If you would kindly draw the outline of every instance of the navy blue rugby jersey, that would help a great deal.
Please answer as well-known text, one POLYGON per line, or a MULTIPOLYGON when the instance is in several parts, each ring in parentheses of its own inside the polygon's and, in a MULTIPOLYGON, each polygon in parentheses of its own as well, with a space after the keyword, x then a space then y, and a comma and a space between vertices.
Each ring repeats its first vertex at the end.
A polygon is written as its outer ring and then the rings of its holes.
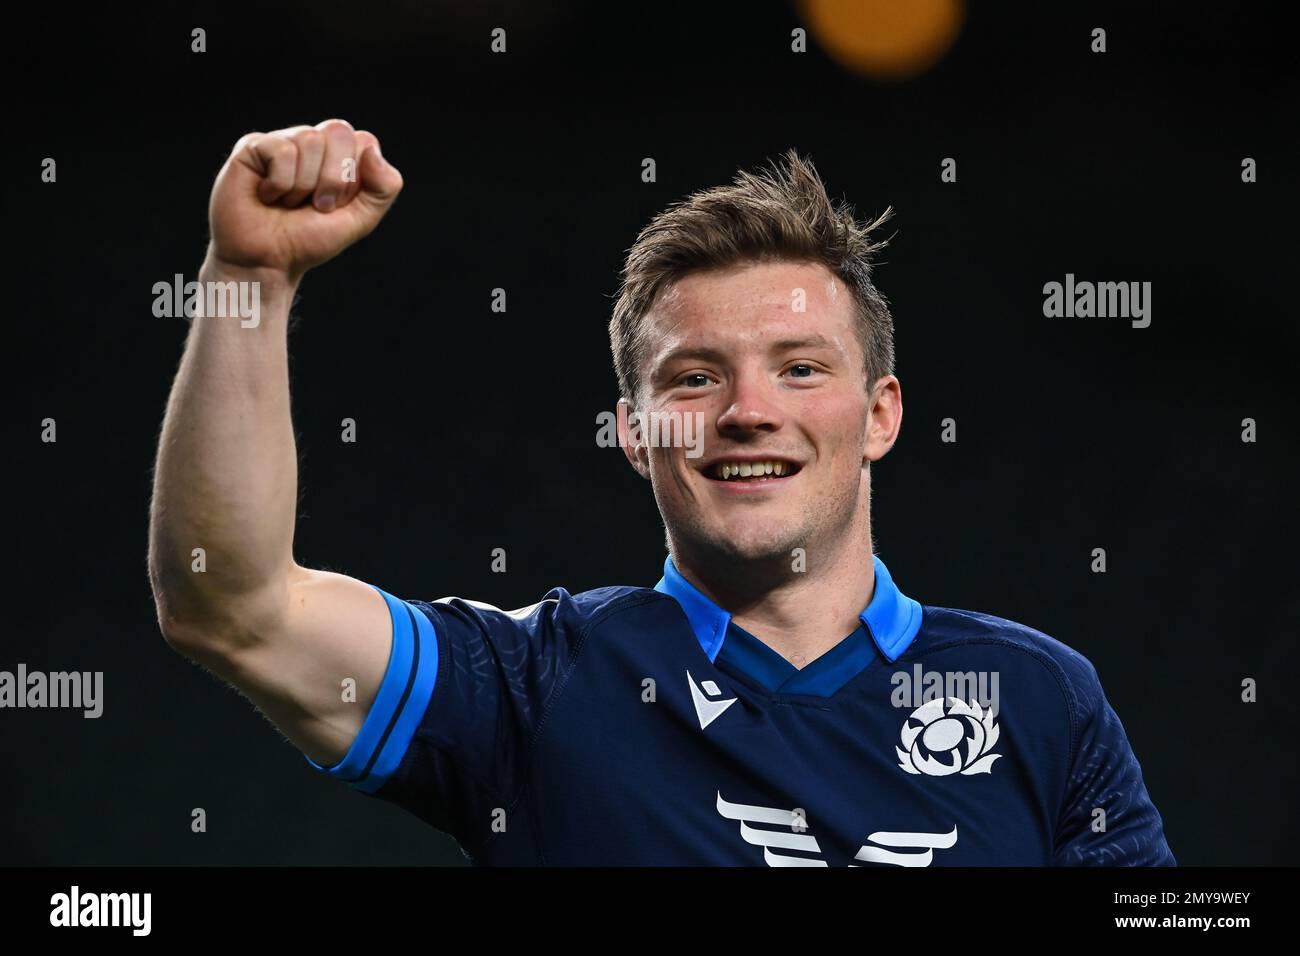
POLYGON ((574 595, 556 587, 534 606, 510 612, 469 600, 403 601, 381 591, 393 618, 391 659, 376 698, 345 759, 324 771, 366 794, 396 803, 454 837, 472 862, 486 865, 755 865, 760 866, 1171 865, 1175 863, 1126 735, 1087 658, 1038 631, 991 615, 925 606, 902 594, 877 556, 873 596, 855 632, 805 668, 796 669, 683 578, 668 557, 657 587, 607 587, 574 595))

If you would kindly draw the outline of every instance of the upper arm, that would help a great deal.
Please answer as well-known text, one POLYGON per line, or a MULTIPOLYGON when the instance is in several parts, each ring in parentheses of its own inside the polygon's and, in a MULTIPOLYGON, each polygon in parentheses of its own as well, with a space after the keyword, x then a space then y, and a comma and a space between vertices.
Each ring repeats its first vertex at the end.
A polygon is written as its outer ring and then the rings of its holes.
POLYGON ((295 567, 261 624, 243 630, 253 632, 238 640, 196 647, 191 656, 236 687, 256 705, 294 745, 314 761, 327 766, 341 761, 359 732, 387 670, 393 643, 393 622, 384 596, 375 588, 347 575, 295 567))

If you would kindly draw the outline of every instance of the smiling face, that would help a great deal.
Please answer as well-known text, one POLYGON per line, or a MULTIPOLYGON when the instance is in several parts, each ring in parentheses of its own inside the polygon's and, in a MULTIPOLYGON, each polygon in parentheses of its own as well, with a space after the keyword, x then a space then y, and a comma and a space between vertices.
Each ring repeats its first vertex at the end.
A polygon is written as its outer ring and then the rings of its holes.
POLYGON ((855 301, 845 286, 822 264, 768 261, 690 273, 667 288, 645 319, 650 329, 639 412, 703 415, 703 455, 691 458, 686 447, 634 447, 625 449, 636 470, 650 480, 675 553, 713 554, 743 561, 790 561, 793 548, 806 548, 810 559, 829 543, 857 534, 869 541, 869 462, 883 456, 894 443, 901 420, 901 397, 896 377, 884 376, 873 391, 867 390, 855 301))

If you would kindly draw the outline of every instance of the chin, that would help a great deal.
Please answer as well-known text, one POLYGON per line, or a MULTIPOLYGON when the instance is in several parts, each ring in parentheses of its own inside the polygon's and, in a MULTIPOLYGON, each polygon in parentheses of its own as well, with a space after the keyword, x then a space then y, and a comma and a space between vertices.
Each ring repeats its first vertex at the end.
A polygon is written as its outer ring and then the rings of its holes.
POLYGON ((730 559, 745 561, 758 561, 793 560, 792 551, 800 545, 800 541, 806 542, 795 529, 772 529, 766 532, 749 529, 740 534, 723 534, 713 539, 710 543, 714 549, 723 553, 730 559))

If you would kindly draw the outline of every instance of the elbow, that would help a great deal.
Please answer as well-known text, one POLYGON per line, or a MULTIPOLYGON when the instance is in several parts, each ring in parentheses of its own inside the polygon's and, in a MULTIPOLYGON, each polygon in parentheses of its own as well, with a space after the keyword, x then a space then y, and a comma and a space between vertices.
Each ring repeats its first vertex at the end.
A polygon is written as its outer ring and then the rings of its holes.
POLYGON ((204 664, 215 658, 242 652, 275 632, 275 624, 279 619, 280 602, 272 600, 279 592, 278 588, 239 594, 213 593, 196 587, 187 572, 171 578, 151 565, 150 580, 160 633, 168 646, 181 655, 204 664))
POLYGON ((234 660, 239 651, 250 643, 248 636, 240 632, 227 617, 222 616, 214 610, 197 610, 179 611, 163 597, 154 596, 159 630, 166 645, 179 655, 214 672, 224 673, 229 661, 234 660))
POLYGON ((212 613, 203 610, 204 604, 193 591, 182 586, 175 575, 168 574, 152 557, 149 563, 149 578, 160 633, 166 644, 179 654, 193 659, 200 654, 203 644, 217 631, 212 613))
POLYGON ((195 627, 195 615, 183 612, 184 608, 193 606, 194 600, 185 598, 186 584, 184 574, 177 571, 174 561, 170 560, 156 523, 151 521, 149 547, 146 559, 147 573, 160 632, 167 645, 177 652, 189 656, 187 649, 196 639, 200 630, 195 627))
POLYGON ((159 628, 162 637, 167 646, 180 655, 190 658, 195 657, 200 639, 201 632, 188 626, 174 618, 170 618, 160 611, 158 615, 159 628))
POLYGON ((206 625, 198 615, 178 613, 178 602, 164 591, 154 589, 154 601, 159 629, 164 642, 174 651, 186 657, 193 658, 199 653, 205 634, 211 634, 212 628, 206 625))

